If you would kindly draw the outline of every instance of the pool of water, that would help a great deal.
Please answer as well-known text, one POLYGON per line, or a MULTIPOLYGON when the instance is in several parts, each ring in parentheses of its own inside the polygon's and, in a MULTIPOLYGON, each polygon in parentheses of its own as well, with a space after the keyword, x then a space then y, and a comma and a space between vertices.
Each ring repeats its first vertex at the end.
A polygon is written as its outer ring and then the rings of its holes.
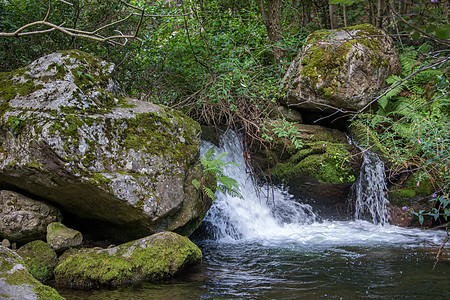
POLYGON ((200 240, 196 242, 203 251, 203 262, 186 273, 171 281, 157 283, 142 283, 111 290, 78 291, 68 290, 60 290, 61 295, 70 300, 81 299, 272 299, 398 299, 425 299, 440 298, 445 299, 450 297, 450 260, 445 255, 433 270, 437 249, 446 233, 442 232, 398 228, 394 226, 378 226, 362 221, 356 222, 335 222, 307 225, 309 234, 303 233, 305 239, 298 239, 302 236, 292 237, 264 238, 229 241, 200 240), (335 232, 344 233, 336 238, 335 232))

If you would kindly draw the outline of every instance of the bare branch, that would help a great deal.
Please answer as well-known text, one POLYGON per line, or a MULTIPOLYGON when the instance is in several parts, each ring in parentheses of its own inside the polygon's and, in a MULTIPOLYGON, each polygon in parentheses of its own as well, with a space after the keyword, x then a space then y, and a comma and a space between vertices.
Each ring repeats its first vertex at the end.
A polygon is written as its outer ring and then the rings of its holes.
MULTIPOLYGON (((73 37, 78 37, 90 39, 95 41, 112 43, 118 45, 125 45, 128 41, 128 39, 136 39, 142 42, 142 39, 138 38, 137 36, 143 24, 144 18, 151 17, 163 17, 182 16, 180 15, 149 15, 145 14, 145 9, 132 5, 123 0, 118 0, 123 4, 135 10, 139 11, 139 13, 130 13, 127 17, 107 24, 92 31, 84 31, 73 28, 65 27, 63 23, 59 25, 53 23, 48 20, 53 9, 51 0, 49 0, 49 3, 46 15, 42 20, 28 23, 17 29, 13 32, 0 32, 0 38, 5 37, 18 37, 41 34, 58 31, 73 37), (133 33, 126 35, 117 30, 113 30, 120 34, 109 36, 101 36, 99 33, 103 30, 124 22, 134 15, 139 15, 140 17, 139 23, 133 33), (33 30, 32 28, 38 26, 46 26, 51 28, 39 30, 33 30), (117 42, 118 39, 125 39, 124 43, 117 42)), ((73 3, 63 0, 58 0, 64 3, 73 6, 73 3)))
POLYGON ((47 11, 46 16, 45 16, 43 21, 47 21, 48 18, 50 14, 52 6, 51 4, 51 0, 49 0, 48 10, 47 11))
POLYGON ((63 0, 59 0, 59 1, 71 6, 73 6, 73 4, 67 1, 63 0))

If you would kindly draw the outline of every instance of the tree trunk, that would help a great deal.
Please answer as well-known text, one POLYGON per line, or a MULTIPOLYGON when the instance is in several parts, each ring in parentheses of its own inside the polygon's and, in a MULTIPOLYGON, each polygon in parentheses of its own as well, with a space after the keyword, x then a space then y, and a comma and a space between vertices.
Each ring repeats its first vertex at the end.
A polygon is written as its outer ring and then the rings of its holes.
POLYGON ((347 27, 347 16, 346 9, 346 5, 344 2, 343 7, 343 15, 344 23, 344 27, 347 27))
POLYGON ((382 28, 382 14, 383 0, 378 0, 377 3, 377 20, 376 27, 381 28, 382 28))
POLYGON ((270 41, 273 45, 274 56, 275 62, 279 62, 283 58, 285 54, 283 49, 276 45, 282 38, 281 31, 280 19, 281 7, 281 0, 258 0, 258 4, 262 19, 266 27, 270 41))
POLYGON ((329 10, 330 24, 330 28, 332 29, 336 29, 337 27, 337 19, 336 4, 331 4, 331 0, 329 2, 329 10))

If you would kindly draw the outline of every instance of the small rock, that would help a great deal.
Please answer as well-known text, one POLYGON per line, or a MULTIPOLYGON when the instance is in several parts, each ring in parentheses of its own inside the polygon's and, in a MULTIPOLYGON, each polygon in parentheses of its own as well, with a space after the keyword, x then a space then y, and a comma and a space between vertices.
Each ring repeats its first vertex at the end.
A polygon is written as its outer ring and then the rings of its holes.
POLYGON ((11 247, 11 242, 10 244, 9 240, 5 239, 3 239, 1 243, 1 247, 2 246, 9 248, 11 247))
POLYGON ((76 247, 81 245, 83 239, 82 235, 79 231, 72 229, 68 228, 63 224, 58 222, 54 222, 47 226, 47 242, 49 246, 57 252, 66 250, 72 247, 76 247))
POLYGON ((302 116, 300 112, 293 108, 291 108, 282 105, 277 107, 277 111, 280 117, 285 119, 286 121, 298 123, 302 123, 302 116))

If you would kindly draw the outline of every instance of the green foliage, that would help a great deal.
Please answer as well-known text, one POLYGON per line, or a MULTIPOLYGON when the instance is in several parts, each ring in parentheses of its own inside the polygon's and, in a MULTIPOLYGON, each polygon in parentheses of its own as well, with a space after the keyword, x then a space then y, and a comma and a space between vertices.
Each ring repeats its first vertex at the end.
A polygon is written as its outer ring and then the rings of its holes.
POLYGON ((213 200, 215 200, 215 194, 213 190, 206 185, 206 178, 209 176, 214 176, 217 181, 217 185, 216 190, 224 194, 228 194, 234 197, 243 198, 239 191, 239 186, 238 182, 234 179, 228 176, 224 175, 224 167, 228 165, 233 165, 237 166, 237 164, 233 162, 224 162, 223 160, 228 153, 226 152, 219 153, 218 155, 214 155, 214 147, 211 147, 201 158, 201 165, 204 174, 200 181, 196 179, 193 180, 192 183, 197 189, 201 189, 207 196, 213 200))
POLYGON ((17 137, 20 133, 25 125, 25 120, 24 118, 16 117, 10 117, 9 120, 10 128, 10 132, 14 135, 12 136, 17 137))
POLYGON ((366 133, 361 134, 361 142, 366 147, 376 146, 386 156, 392 161, 391 178, 402 172, 416 172, 418 177, 417 182, 417 187, 425 180, 431 181, 434 191, 432 201, 436 202, 435 209, 429 212, 423 212, 414 213, 419 217, 419 221, 423 222, 423 216, 431 216, 436 219, 439 215, 447 219, 448 214, 447 201, 450 178, 448 162, 450 155, 450 100, 448 92, 448 74, 444 71, 449 68, 449 63, 436 52, 432 52, 430 45, 424 44, 417 49, 409 49, 401 55, 402 69, 401 76, 393 75, 386 80, 391 85, 388 92, 378 100, 379 108, 376 114, 368 113, 359 115, 357 122, 361 122, 366 133))
MULTIPOLYGON (((450 193, 448 192, 444 195, 440 195, 438 198, 430 200, 432 201, 436 201, 437 203, 437 207, 432 208, 432 210, 427 212, 425 210, 421 210, 417 212, 413 211, 411 211, 411 213, 417 216, 421 225, 423 224, 425 215, 426 216, 430 216, 436 221, 440 218, 441 218, 446 222, 450 221, 449 220, 450 214, 450 196, 449 198, 450 193)), ((437 196, 434 193, 433 196, 437 196)))
POLYGON ((286 119, 282 119, 275 122, 270 123, 270 130, 265 126, 262 127, 262 132, 263 130, 262 136, 266 141, 270 141, 273 139, 269 135, 270 131, 274 133, 278 138, 284 138, 289 140, 295 148, 295 149, 299 150, 304 147, 304 142, 300 131, 295 127, 295 123, 284 120, 286 119))

